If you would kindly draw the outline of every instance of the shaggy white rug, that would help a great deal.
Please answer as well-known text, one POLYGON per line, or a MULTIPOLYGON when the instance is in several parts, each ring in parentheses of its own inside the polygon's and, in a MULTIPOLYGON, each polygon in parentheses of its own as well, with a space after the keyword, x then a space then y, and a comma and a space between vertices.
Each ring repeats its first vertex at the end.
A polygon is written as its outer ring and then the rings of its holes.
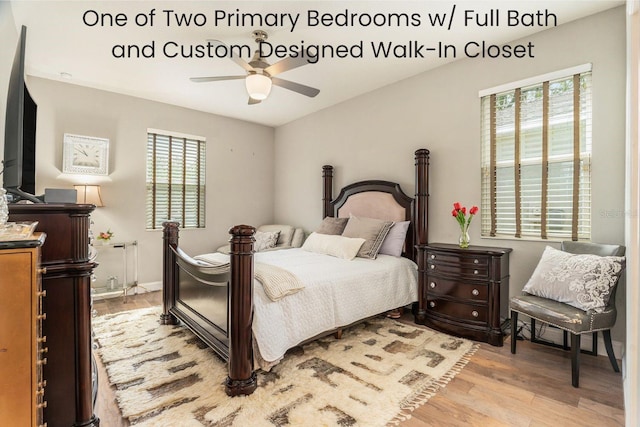
POLYGON ((99 353, 106 368, 123 416, 136 426, 181 426, 379 426, 395 424, 409 417, 412 410, 423 404, 458 373, 477 349, 477 345, 469 341, 382 317, 369 320, 345 330, 342 339, 326 337, 292 350, 269 372, 258 371, 258 388, 252 395, 230 398, 224 392, 223 382, 227 375, 226 364, 187 329, 181 326, 160 326, 159 321, 160 308, 151 308, 98 317, 92 321, 99 353))

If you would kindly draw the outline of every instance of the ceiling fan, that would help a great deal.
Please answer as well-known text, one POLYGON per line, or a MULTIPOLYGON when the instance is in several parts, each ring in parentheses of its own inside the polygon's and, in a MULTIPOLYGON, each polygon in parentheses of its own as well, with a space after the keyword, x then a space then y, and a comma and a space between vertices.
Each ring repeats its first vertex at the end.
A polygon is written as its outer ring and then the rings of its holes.
MULTIPOLYGON (((249 97, 248 104, 251 105, 257 104, 268 97, 271 90, 272 84, 309 97, 315 97, 320 91, 319 89, 276 77, 275 76, 286 71, 308 64, 310 62, 302 55, 295 57, 289 57, 272 64, 267 63, 261 56, 261 43, 267 39, 267 33, 261 30, 255 30, 252 35, 258 46, 251 61, 247 62, 238 56, 230 56, 231 59, 247 71, 246 75, 229 76, 193 77, 189 79, 194 82, 206 82, 230 80, 245 79, 245 84, 249 97)), ((206 40, 213 45, 226 45, 218 40, 206 40)))

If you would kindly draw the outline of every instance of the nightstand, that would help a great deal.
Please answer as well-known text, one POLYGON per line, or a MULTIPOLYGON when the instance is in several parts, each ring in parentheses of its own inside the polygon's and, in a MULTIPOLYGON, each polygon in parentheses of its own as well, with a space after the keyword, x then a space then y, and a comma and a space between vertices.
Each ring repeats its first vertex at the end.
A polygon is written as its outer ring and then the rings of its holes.
POLYGON ((512 248, 473 246, 463 249, 454 244, 433 243, 428 245, 422 253, 423 258, 421 265, 425 267, 419 274, 423 275, 422 286, 423 303, 426 308, 424 324, 437 330, 459 336, 485 342, 495 346, 502 346, 508 315, 509 291, 509 254, 512 248))

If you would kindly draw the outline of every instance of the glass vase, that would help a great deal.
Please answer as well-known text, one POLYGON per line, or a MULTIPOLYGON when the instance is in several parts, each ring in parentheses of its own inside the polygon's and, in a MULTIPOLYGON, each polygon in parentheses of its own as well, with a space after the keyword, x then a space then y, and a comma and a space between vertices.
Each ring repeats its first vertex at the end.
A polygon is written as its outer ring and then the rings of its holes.
POLYGON ((4 188, 0 188, 0 228, 4 226, 7 223, 9 214, 8 207, 8 203, 6 195, 6 191, 4 188))
POLYGON ((468 248, 470 244, 470 237, 468 231, 465 227, 461 227, 461 231, 459 239, 459 244, 460 248, 468 248))

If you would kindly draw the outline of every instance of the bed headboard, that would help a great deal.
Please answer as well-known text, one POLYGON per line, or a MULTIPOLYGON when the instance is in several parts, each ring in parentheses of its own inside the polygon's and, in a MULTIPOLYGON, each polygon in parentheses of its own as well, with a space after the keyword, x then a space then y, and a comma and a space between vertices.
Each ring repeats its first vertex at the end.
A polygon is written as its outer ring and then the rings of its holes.
POLYGON ((335 199, 332 198, 333 176, 333 167, 329 165, 323 166, 323 217, 349 217, 351 213, 356 216, 373 218, 397 222, 411 220, 407 234, 404 247, 403 255, 417 262, 416 244, 427 244, 428 179, 429 151, 425 149, 415 151, 416 187, 416 194, 414 198, 407 195, 397 183, 379 180, 370 180, 353 183, 343 188, 335 199))

